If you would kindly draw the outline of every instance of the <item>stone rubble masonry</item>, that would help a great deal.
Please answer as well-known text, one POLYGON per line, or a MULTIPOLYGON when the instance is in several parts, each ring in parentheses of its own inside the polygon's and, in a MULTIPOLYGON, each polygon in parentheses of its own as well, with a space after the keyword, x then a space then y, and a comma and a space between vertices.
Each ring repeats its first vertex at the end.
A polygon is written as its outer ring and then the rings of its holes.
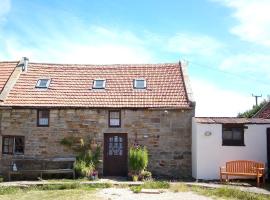
MULTIPOLYGON (((0 150, 0 173, 5 174, 9 166, 12 156, 2 154, 2 135, 12 135, 25 136, 25 152, 23 156, 16 156, 16 158, 25 157, 43 158, 64 157, 75 156, 71 149, 60 144, 61 139, 71 136, 82 138, 91 137, 103 148, 104 133, 127 133, 128 137, 128 147, 132 146, 137 140, 140 145, 145 145, 149 151, 149 165, 148 170, 158 176, 165 176, 175 178, 186 178, 191 177, 191 121, 194 114, 194 110, 174 110, 132 109, 121 109, 121 128, 108 128, 108 109, 80 109, 62 108, 50 110, 50 127, 37 127, 37 110, 26 108, 14 108, 0 107, 0 150)), ((99 170, 102 175, 102 163, 99 170)), ((104 156, 102 151, 101 158, 104 156)))

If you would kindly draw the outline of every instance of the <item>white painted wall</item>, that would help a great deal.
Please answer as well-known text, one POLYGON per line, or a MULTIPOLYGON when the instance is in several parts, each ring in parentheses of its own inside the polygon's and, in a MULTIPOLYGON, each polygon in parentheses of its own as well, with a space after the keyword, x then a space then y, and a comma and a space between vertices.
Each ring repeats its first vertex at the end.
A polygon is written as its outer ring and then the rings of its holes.
POLYGON ((251 124, 245 125, 249 128, 244 130, 244 136, 245 146, 222 146, 222 124, 202 124, 195 122, 195 119, 193 119, 192 134, 192 176, 196 179, 202 179, 206 180, 219 179, 219 166, 225 166, 226 161, 235 160, 254 160, 262 162, 267 164, 267 153, 266 134, 266 130, 270 125, 270 124, 251 124), (209 130, 212 134, 211 136, 205 136, 204 133, 209 130))

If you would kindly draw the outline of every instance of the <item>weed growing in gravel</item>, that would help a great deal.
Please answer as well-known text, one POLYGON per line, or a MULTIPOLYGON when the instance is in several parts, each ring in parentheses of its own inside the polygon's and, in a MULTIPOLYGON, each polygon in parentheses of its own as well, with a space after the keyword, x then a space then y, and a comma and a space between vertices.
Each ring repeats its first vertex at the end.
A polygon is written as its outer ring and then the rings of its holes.
POLYGON ((219 197, 227 199, 243 200, 241 199, 250 200, 269 200, 269 196, 268 195, 258 194, 247 192, 236 189, 229 188, 225 187, 213 189, 208 188, 204 188, 195 186, 191 186, 193 187, 190 187, 190 190, 198 194, 200 194, 206 196, 210 196, 219 197))
POLYGON ((135 193, 140 193, 142 189, 142 188, 141 184, 140 186, 131 186, 130 189, 132 191, 135 193))
POLYGON ((170 183, 166 181, 146 181, 142 186, 142 188, 149 189, 168 189, 170 187, 170 183))

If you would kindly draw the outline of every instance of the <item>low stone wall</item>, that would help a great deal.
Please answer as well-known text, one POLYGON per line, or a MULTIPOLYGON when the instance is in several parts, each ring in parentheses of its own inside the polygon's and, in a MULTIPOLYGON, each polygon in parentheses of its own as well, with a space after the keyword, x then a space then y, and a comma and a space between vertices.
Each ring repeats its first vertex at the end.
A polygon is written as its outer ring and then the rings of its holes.
MULTIPOLYGON (((104 133, 127 133, 128 137, 128 147, 132 146, 136 141, 140 144, 146 146, 149 151, 149 169, 154 175, 163 176, 167 176, 175 178, 184 178, 191 177, 191 121, 194 114, 194 110, 161 110, 139 109, 135 110, 129 109, 121 109, 121 128, 108 128, 108 110, 104 109, 50 109, 50 127, 37 127, 37 109, 31 109, 0 108, 0 135, 12 135, 25 136, 25 151, 23 156, 15 156, 18 157, 47 158, 56 157, 69 157, 74 155, 71 149, 60 144, 61 139, 69 136, 85 138, 90 137, 103 148, 104 133)), ((13 156, 8 155, 4 155, 0 152, 1 159, 0 164, 0 172, 5 173, 8 167, 8 163, 13 156)), ((102 163, 99 170, 102 175, 102 163)), ((0 142, 2 148, 2 136, 0 142)), ((103 155, 102 151, 101 160, 103 155)))

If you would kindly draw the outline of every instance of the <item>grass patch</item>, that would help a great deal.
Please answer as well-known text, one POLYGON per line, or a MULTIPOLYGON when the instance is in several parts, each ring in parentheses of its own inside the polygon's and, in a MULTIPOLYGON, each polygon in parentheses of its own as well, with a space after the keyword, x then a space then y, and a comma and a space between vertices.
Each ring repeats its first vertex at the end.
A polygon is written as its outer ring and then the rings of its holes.
POLYGON ((186 184, 182 183, 174 183, 176 184, 171 184, 169 189, 174 192, 186 192, 190 191, 190 189, 186 184))
POLYGON ((225 187, 212 189, 208 188, 204 188, 196 186, 192 186, 191 188, 190 186, 190 190, 198 194, 206 196, 216 197, 220 197, 225 199, 229 199, 242 200, 242 199, 249 200, 268 200, 270 199, 269 195, 257 194, 243 191, 236 189, 225 187))
POLYGON ((37 190, 25 191, 14 194, 1 195, 0 198, 2 200, 51 200, 78 200, 76 199, 85 200, 90 200, 88 199, 95 200, 102 200, 98 197, 97 197, 93 191, 89 191, 78 189, 67 190, 69 189, 65 190, 37 190))
POLYGON ((140 193, 142 189, 142 188, 141 184, 140 186, 131 186, 130 189, 132 191, 135 193, 140 193))
POLYGON ((24 187, 11 187, 13 186, 5 187, 0 187, 0 195, 15 194, 22 192, 37 191, 41 191, 58 190, 75 190, 75 189, 79 190, 83 190, 87 191, 92 190, 106 188, 112 187, 113 186, 109 183, 105 183, 89 184, 81 184, 77 182, 73 183, 54 184, 38 185, 34 186, 24 187))
POLYGON ((170 187, 170 183, 166 181, 146 181, 145 183, 141 185, 143 187, 141 188, 148 189, 168 189, 170 187))
POLYGON ((170 183, 166 181, 147 181, 141 185, 135 186, 130 186, 130 190, 134 192, 135 193, 140 193, 142 189, 169 189, 170 187, 170 183))

